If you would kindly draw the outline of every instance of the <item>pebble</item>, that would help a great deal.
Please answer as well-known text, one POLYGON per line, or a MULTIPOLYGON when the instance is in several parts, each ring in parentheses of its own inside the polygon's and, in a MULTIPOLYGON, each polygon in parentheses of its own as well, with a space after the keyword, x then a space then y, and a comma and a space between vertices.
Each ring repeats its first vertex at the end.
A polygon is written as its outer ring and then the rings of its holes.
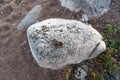
POLYGON ((74 74, 75 72, 75 78, 79 80, 85 80, 85 78, 87 75, 88 70, 88 66, 86 65, 81 65, 83 66, 79 66, 75 69, 74 74))
POLYGON ((108 76, 104 79, 106 80, 120 80, 120 71, 118 70, 119 71, 115 71, 110 75, 106 75, 108 76))

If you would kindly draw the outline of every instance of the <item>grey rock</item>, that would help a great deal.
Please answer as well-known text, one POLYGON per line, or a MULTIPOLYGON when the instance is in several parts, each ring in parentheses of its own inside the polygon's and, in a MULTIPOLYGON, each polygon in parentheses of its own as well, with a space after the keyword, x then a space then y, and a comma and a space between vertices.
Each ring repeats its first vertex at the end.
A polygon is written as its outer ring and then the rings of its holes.
POLYGON ((10 1, 11 0, 2 0, 6 3, 10 1))
POLYGON ((53 69, 58 69, 62 68, 67 65, 79 63, 85 60, 93 58, 97 56, 106 49, 106 45, 105 44, 103 40, 102 42, 102 37, 97 30, 93 29, 91 25, 87 25, 79 21, 75 20, 70 20, 55 18, 51 19, 48 19, 38 23, 32 25, 28 28, 27 33, 28 40, 29 44, 32 54, 37 62, 41 67, 53 69))
POLYGON ((37 21, 41 12, 41 6, 40 5, 36 5, 32 10, 29 10, 31 11, 27 13, 27 14, 19 24, 17 27, 18 30, 22 30, 24 28, 28 27, 37 21))
POLYGON ((101 16, 109 10, 109 5, 110 7, 111 0, 58 0, 60 1, 62 6, 67 8, 71 11, 78 12, 81 10, 86 14, 88 15, 88 18, 97 18, 101 16))
POLYGON ((19 5, 20 4, 22 0, 14 0, 17 5, 19 5))
POLYGON ((113 71, 113 73, 108 75, 107 76, 105 79, 106 80, 120 80, 120 71, 118 69, 117 71, 113 71))
MULTIPOLYGON (((107 75, 106 79, 105 80, 118 80, 113 75, 107 75)), ((119 79, 118 79, 119 80, 119 79)))
POLYGON ((82 14, 82 18, 81 21, 85 22, 86 24, 88 20, 89 22, 89 19, 87 14, 82 14))
POLYGON ((120 71, 118 70, 119 71, 115 71, 111 74, 117 79, 115 80, 120 80, 120 71))
POLYGON ((0 0, 0 4, 7 3, 11 0, 0 0))
POLYGON ((74 73, 75 71, 75 78, 81 80, 85 80, 85 78, 87 75, 88 70, 88 66, 86 65, 81 65, 83 66, 79 66, 75 69, 74 73))

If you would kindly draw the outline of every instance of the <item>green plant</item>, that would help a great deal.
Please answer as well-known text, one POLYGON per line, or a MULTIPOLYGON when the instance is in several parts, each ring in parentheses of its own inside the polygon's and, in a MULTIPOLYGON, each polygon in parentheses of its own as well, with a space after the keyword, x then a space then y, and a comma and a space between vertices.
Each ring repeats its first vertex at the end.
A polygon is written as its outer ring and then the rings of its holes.
POLYGON ((110 47, 120 50, 120 40, 107 40, 106 43, 107 47, 110 47))
POLYGON ((99 75, 101 74, 97 74, 93 79, 94 80, 103 80, 105 79, 101 76, 99 75))
POLYGON ((120 26, 116 27, 112 27, 114 26, 111 24, 105 24, 105 30, 103 35, 104 37, 104 39, 106 43, 107 47, 111 47, 116 49, 119 50, 120 50, 120 26))
POLYGON ((114 69, 112 60, 112 56, 111 56, 114 52, 114 48, 107 48, 105 52, 99 56, 99 59, 103 62, 103 66, 107 71, 107 72, 111 73, 114 69))
MULTIPOLYGON (((110 24, 106 24, 105 26, 106 28, 103 35, 104 36, 104 40, 106 43, 107 48, 106 51, 101 54, 97 59, 102 61, 102 66, 103 70, 107 71, 102 73, 107 73, 105 74, 110 73, 111 75, 112 72, 116 70, 120 70, 120 63, 116 63, 112 60, 114 59, 117 60, 112 56, 114 55, 118 52, 120 51, 120 38, 119 40, 120 36, 120 27, 114 27, 110 24)), ((103 80, 101 79, 100 79, 100 75, 98 75, 94 80, 103 80)))
POLYGON ((91 71, 91 75, 93 76, 93 80, 104 80, 104 78, 96 71, 91 71))
POLYGON ((70 76, 72 72, 72 68, 70 67, 66 67, 63 69, 65 80, 70 80, 70 76))
POLYGON ((114 26, 111 24, 105 24, 106 30, 105 29, 106 34, 111 35, 115 35, 120 33, 120 26, 116 27, 112 27, 114 26))
POLYGON ((104 34, 104 39, 106 43, 107 48, 105 52, 99 57, 103 62, 104 67, 108 70, 107 71, 111 72, 110 73, 115 69, 117 68, 115 67, 120 68, 120 65, 119 67, 120 63, 119 65, 117 64, 113 64, 112 59, 113 58, 112 55, 116 54, 120 49, 120 40, 118 39, 120 35, 120 27, 113 27, 113 25, 111 24, 106 24, 105 26, 106 28, 104 34))

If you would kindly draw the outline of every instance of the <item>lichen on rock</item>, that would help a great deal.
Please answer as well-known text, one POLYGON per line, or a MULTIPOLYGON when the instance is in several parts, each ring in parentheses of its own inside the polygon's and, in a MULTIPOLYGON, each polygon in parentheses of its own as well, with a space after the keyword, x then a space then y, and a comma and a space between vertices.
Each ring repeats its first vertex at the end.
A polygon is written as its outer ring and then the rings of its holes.
POLYGON ((92 27, 91 25, 87 25, 79 21, 75 20, 70 20, 55 18, 51 19, 48 19, 38 23, 32 25, 28 28, 27 33, 28 40, 32 54, 37 62, 41 67, 53 69, 58 69, 62 68, 67 65, 79 63, 85 60, 93 58, 97 56, 106 49, 106 47, 104 41, 102 41, 102 37, 98 31, 93 28, 92 27))

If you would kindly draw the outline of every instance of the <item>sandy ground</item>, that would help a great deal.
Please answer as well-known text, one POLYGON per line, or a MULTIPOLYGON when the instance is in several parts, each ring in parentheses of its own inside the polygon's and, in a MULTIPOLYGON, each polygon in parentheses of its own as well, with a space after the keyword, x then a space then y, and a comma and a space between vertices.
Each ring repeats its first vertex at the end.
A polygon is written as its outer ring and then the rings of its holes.
MULTIPOLYGON (((23 30, 19 31, 16 28, 19 23, 27 13, 27 12, 31 10, 35 5, 40 4, 42 5, 42 12, 39 18, 39 21, 50 18, 58 18, 73 19, 80 20, 80 16, 79 13, 70 12, 70 11, 60 6, 60 3, 56 0, 10 0, 7 2, 2 1, 4 0, 0 0, 0 80, 64 80, 62 74, 61 70, 54 70, 46 69, 39 67, 33 58, 32 54, 31 54, 26 35, 26 32, 27 28, 23 30)), ((90 22, 95 28, 101 32, 104 28, 104 24, 108 23, 112 23, 115 27, 116 26, 120 25, 120 0, 112 0, 111 6, 111 10, 107 13, 102 16, 101 18, 91 21, 90 22)))

